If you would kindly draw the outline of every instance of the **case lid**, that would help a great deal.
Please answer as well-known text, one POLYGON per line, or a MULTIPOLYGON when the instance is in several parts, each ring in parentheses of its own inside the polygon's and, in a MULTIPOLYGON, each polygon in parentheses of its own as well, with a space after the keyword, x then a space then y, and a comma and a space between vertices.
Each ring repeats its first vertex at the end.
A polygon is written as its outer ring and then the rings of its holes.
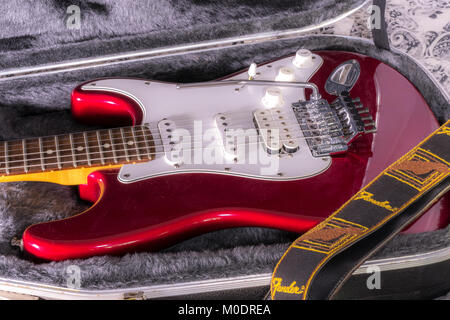
POLYGON ((84 1, 38 0, 34 1, 21 0, 2 4, 0 19, 0 67, 4 73, 8 69, 24 68, 67 61, 121 54, 125 52, 182 46, 239 37, 260 35, 266 33, 275 34, 314 28, 325 22, 342 17, 364 5, 368 0, 276 0, 230 0, 226 1, 208 0, 149 0, 145 1, 123 0, 100 0, 84 1))

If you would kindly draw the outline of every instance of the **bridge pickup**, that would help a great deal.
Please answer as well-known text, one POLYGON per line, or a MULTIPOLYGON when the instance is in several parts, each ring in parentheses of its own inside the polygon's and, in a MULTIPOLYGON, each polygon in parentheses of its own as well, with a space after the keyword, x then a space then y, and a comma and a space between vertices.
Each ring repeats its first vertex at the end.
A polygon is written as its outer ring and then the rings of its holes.
POLYGON ((269 109, 258 110, 253 113, 254 121, 256 127, 262 140, 262 142, 266 150, 270 154, 277 154, 282 152, 291 153, 295 152, 299 149, 298 134, 299 136, 298 127, 299 129, 298 123, 295 119, 295 115, 293 115, 291 109, 273 108, 269 109))

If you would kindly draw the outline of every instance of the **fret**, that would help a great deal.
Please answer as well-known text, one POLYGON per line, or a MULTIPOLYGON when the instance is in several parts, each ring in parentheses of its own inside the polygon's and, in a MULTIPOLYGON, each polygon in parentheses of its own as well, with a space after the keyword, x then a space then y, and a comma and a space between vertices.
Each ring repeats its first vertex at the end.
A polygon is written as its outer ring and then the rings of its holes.
POLYGON ((142 126, 141 128, 145 143, 147 151, 148 157, 150 159, 154 158, 153 157, 151 144, 148 139, 148 135, 151 135, 151 133, 149 129, 145 126, 142 126), (148 132, 148 134, 147 135, 146 128, 148 132))
POLYGON ((113 139, 113 134, 111 129, 109 129, 108 132, 109 137, 111 144, 111 148, 113 156, 113 159, 116 164, 118 162, 115 146, 113 139))
POLYGON ((2 176, 6 174, 5 163, 5 159, 4 142, 0 143, 0 176, 2 176))
POLYGON ((83 136, 85 144, 85 148, 87 160, 89 166, 91 166, 91 159, 89 153, 89 148, 87 132, 83 132, 83 136))
POLYGON ((135 128, 136 127, 132 126, 130 131, 131 131, 134 142, 135 147, 136 151, 136 155, 139 161, 140 159, 141 161, 141 158, 139 150, 139 141, 136 139, 135 128))
POLYGON ((105 162, 103 150, 103 146, 101 142, 100 133, 99 131, 96 131, 96 136, 98 143, 99 152, 101 160, 101 162, 104 166, 105 162))
POLYGON ((52 170, 59 169, 58 164, 58 159, 56 156, 56 146, 55 137, 43 137, 41 141, 42 141, 42 152, 44 165, 46 170, 52 170))
POLYGON ((7 161, 9 172, 12 174, 21 174, 25 173, 25 168, 24 163, 25 165, 23 150, 23 144, 22 140, 17 140, 13 141, 9 141, 7 144, 7 161))
POLYGON ((41 163, 41 167, 42 171, 45 171, 45 163, 43 155, 43 142, 41 137, 38 138, 39 146, 39 150, 41 163))
POLYGON ((4 143, 5 165, 5 170, 7 174, 10 174, 9 163, 9 156, 8 147, 8 143, 6 140, 4 143))
POLYGON ((27 157, 26 144, 26 140, 24 139, 22 139, 22 143, 23 157, 24 169, 25 173, 28 173, 28 168, 27 157))
POLYGON ((138 150, 138 146, 133 133, 132 128, 134 127, 125 127, 127 128, 122 128, 123 133, 126 138, 125 145, 129 156, 129 160, 132 161, 140 160, 140 158, 138 150))
POLYGON ((112 137, 116 155, 118 162, 119 163, 123 163, 128 161, 126 157, 125 147, 124 140, 122 137, 122 133, 119 127, 115 129, 112 129, 111 132, 112 137))
POLYGON ((39 140, 38 138, 33 138, 29 139, 24 140, 24 150, 26 150, 26 157, 27 171, 28 173, 41 172, 42 166, 42 159, 40 151, 39 140))
POLYGON ((89 154, 91 165, 94 166, 103 164, 102 160, 102 156, 98 139, 97 140, 97 135, 96 131, 91 131, 86 133, 89 154))
POLYGON ((101 151, 102 157, 104 164, 108 164, 117 163, 114 152, 113 151, 114 146, 111 137, 110 131, 108 130, 99 130, 98 133, 98 139, 100 143, 101 147, 101 151))
POLYGON ((74 162, 74 154, 71 142, 71 136, 69 135, 58 135, 57 138, 59 155, 60 157, 61 165, 62 169, 72 169, 75 167, 74 162))
POLYGON ((123 128, 120 128, 120 132, 124 148, 125 156, 127 162, 130 161, 128 150, 124 136, 124 133, 123 128))
POLYGON ((82 133, 73 133, 72 136, 73 146, 75 161, 77 165, 83 167, 89 165, 88 160, 88 155, 84 138, 84 134, 82 133))
POLYGON ((55 143, 55 147, 57 162, 58 169, 62 169, 61 160, 60 152, 59 147, 58 136, 56 136, 54 137, 55 143))
POLYGON ((71 134, 69 134, 70 146, 71 148, 72 158, 73 165, 76 169, 77 165, 75 151, 73 139, 73 135, 71 134))
POLYGON ((148 131, 148 128, 144 126, 138 126, 140 127, 136 127, 140 130, 138 136, 139 144, 142 145, 142 149, 145 153, 147 157, 147 159, 152 159, 153 154, 151 153, 153 152, 152 150, 150 141, 148 140, 148 136, 146 131, 144 130, 147 129, 148 131), (140 141, 139 139, 140 137, 140 141))

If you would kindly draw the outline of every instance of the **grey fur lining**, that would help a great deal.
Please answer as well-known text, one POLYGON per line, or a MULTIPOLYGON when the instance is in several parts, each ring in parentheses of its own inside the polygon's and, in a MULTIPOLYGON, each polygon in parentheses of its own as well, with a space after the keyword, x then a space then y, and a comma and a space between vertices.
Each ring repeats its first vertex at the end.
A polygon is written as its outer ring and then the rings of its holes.
MULTIPOLYGON (((80 260, 46 263, 39 263, 23 255, 9 244, 11 237, 20 235, 27 225, 62 218, 83 211, 88 205, 77 198, 76 188, 40 183, 8 183, 0 185, 0 277, 64 286, 67 278, 66 268, 70 265, 78 265, 82 272, 82 289, 110 289, 217 278, 270 272, 295 235, 274 230, 255 228, 231 229, 208 234, 189 240, 169 249, 155 253, 133 253, 120 257, 103 256, 80 260)), ((197 81, 214 79, 246 67, 253 61, 261 62, 294 52, 300 47, 322 50, 327 49, 357 51, 379 59, 393 66, 408 77, 425 97, 441 122, 449 116, 449 105, 445 98, 423 70, 417 68, 414 62, 401 54, 377 49, 367 41, 331 36, 312 36, 294 40, 278 41, 256 45, 237 47, 227 49, 118 65, 4 82, 0 83, 0 118, 5 125, 0 128, 0 138, 8 139, 74 131, 85 127, 73 122, 68 111, 70 90, 79 82, 102 76, 135 76, 170 81, 197 81)), ((421 252, 449 245, 448 229, 431 233, 416 235, 399 235, 378 253, 376 258, 421 252)))

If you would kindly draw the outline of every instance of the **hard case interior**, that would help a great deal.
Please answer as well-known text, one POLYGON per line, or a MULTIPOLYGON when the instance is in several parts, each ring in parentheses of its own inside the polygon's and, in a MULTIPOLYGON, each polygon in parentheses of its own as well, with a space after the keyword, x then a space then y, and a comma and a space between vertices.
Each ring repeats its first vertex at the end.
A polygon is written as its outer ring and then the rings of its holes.
MULTIPOLYGON (((388 50, 377 48, 371 40, 353 37, 320 34, 311 32, 350 14, 368 3, 361 0, 240 1, 191 0, 119 1, 105 0, 83 1, 21 1, 3 5, 0 23, 0 140, 73 132, 89 128, 73 121, 70 115, 70 92, 78 83, 100 77, 135 77, 176 82, 206 81, 216 79, 246 68, 253 62, 263 62, 293 53, 300 48, 315 50, 343 50, 361 53, 378 59, 393 67, 409 79, 426 99, 440 123, 450 116, 449 97, 423 67, 410 57, 394 49, 388 50), (76 5, 80 11, 79 28, 73 28, 71 5, 76 5)), ((183 294, 196 298, 205 297, 262 298, 268 286, 269 274, 287 247, 297 235, 271 229, 251 228, 228 229, 199 236, 162 251, 132 253, 122 256, 100 256, 87 259, 56 262, 35 261, 11 245, 11 239, 20 236, 28 225, 63 218, 83 211, 91 205, 78 199, 77 187, 35 182, 16 182, 0 184, 0 291, 16 292, 44 298, 126 298, 142 292, 148 297, 176 297, 183 294), (67 286, 70 266, 77 266, 81 272, 81 287, 75 290, 67 286)), ((371 259, 386 262, 391 267, 403 257, 433 254, 434 259, 449 260, 449 228, 421 234, 399 234, 371 259)), ((343 288, 343 297, 357 298, 370 294, 353 290, 343 288)), ((433 294, 444 294, 448 286, 437 287, 433 294)), ((450 208, 449 196, 440 204, 450 208)), ((444 277, 449 285, 450 276, 447 271, 444 277)), ((421 121, 410 116, 409 121, 421 121)))

